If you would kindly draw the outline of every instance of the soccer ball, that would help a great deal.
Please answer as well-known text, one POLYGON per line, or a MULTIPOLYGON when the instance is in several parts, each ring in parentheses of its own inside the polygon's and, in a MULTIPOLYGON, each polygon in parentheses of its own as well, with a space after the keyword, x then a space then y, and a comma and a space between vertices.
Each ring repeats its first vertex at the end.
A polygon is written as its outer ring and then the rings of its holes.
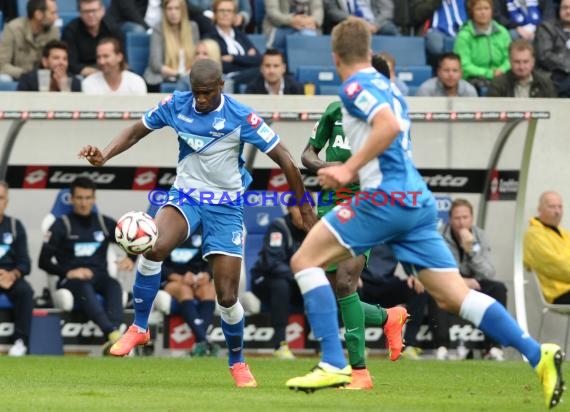
POLYGON ((117 243, 129 254, 141 254, 152 248, 156 242, 158 235, 157 227, 153 218, 146 213, 139 211, 130 211, 123 215, 118 221, 115 230, 115 238, 117 243))

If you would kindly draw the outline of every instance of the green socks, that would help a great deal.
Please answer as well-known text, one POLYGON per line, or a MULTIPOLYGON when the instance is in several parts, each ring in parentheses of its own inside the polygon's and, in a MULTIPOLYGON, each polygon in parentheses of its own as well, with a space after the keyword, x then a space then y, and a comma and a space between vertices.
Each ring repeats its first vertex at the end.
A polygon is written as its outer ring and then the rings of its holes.
POLYGON ((364 327, 365 313, 361 302, 357 293, 354 293, 346 297, 338 299, 339 304, 345 329, 345 341, 351 366, 356 369, 362 369, 366 367, 365 362, 365 332, 364 327))

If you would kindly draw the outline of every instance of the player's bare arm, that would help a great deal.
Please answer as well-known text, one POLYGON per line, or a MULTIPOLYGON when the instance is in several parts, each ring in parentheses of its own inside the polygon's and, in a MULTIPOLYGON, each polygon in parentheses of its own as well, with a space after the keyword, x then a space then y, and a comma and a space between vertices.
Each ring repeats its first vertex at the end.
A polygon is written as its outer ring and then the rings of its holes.
POLYGON ((93 166, 100 167, 104 165, 107 161, 128 149, 152 131, 145 126, 141 120, 139 120, 134 124, 126 128, 117 136, 101 151, 98 147, 89 145, 83 147, 78 154, 79 157, 87 159, 93 166))
POLYGON ((282 169, 286 177, 288 183, 292 191, 296 194, 297 204, 301 203, 299 208, 302 216, 303 217, 304 227, 307 232, 317 222, 317 218, 309 202, 300 202, 303 198, 305 194, 305 189, 299 169, 295 164, 289 151, 279 142, 271 151, 266 154, 282 169))
POLYGON ((341 187, 349 183, 354 180, 359 169, 385 151, 392 143, 401 131, 399 123, 391 110, 385 108, 378 111, 375 115, 372 122, 372 128, 369 137, 359 151, 349 158, 343 165, 321 168, 318 172, 320 183, 326 189, 341 187))
POLYGON ((310 144, 307 144, 302 154, 301 159, 303 165, 311 172, 315 173, 321 168, 327 166, 327 162, 323 161, 318 155, 320 151, 316 148, 310 144))

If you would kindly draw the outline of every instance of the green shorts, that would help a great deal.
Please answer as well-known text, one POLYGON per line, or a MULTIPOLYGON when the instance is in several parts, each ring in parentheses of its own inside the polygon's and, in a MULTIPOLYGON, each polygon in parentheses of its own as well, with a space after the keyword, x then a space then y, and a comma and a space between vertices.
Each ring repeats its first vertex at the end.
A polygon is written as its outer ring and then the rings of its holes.
MULTIPOLYGON (((332 205, 322 206, 318 206, 318 211, 317 215, 319 219, 335 207, 337 205, 332 205)), ((339 264, 335 263, 328 266, 325 271, 328 273, 335 273, 339 264)), ((366 259, 365 265, 367 266, 370 255, 371 250, 369 249, 363 253, 366 259)))

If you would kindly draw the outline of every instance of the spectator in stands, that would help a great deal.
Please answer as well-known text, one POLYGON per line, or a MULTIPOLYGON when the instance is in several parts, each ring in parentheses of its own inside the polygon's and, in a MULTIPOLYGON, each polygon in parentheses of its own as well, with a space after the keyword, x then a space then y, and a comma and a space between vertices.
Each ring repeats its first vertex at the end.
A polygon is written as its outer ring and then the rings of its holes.
POLYGON ((189 82, 187 78, 194 59, 194 50, 195 44, 199 39, 199 32, 197 24, 188 20, 187 15, 187 8, 185 0, 164 0, 163 5, 163 16, 160 24, 154 28, 150 40, 149 64, 144 74, 144 78, 149 87, 150 91, 158 92, 162 82, 178 82, 176 90, 188 90, 189 82))
POLYGON ((304 85, 296 81, 293 76, 286 74, 286 65, 283 54, 279 51, 275 49, 267 49, 263 56, 260 68, 260 72, 255 80, 247 85, 246 94, 259 94, 282 95, 294 94, 299 95, 304 94, 304 85))
POLYGON ((27 6, 27 17, 20 17, 13 20, 4 27, 0 44, 0 81, 9 81, 19 79, 21 75, 34 69, 40 63, 43 47, 51 40, 59 39, 59 30, 53 25, 58 18, 56 0, 29 0, 27 6))
MULTIPOLYGON (((249 0, 235 0, 236 8, 237 11, 234 16, 233 22, 233 26, 242 29, 240 30, 245 30, 245 28, 249 23, 251 19, 252 12, 251 7, 249 0)), ((209 16, 212 20, 214 18, 213 11, 213 0, 189 0, 189 2, 195 6, 200 8, 205 11, 205 14, 209 16)))
POLYGON ((71 72, 86 77, 98 70, 96 60, 96 51, 97 45, 101 39, 111 37, 123 40, 122 32, 115 26, 111 24, 107 16, 105 16, 105 8, 102 0, 78 0, 79 17, 73 20, 64 28, 62 38, 67 44, 69 48, 69 67, 71 72))
MULTIPOLYGON (((107 339, 103 349, 105 354, 112 344, 120 338, 119 327, 123 321, 122 289, 118 281, 110 276, 107 270, 107 250, 110 242, 115 242, 114 231, 116 222, 111 218, 92 211, 95 201, 95 184, 90 178, 78 177, 71 183, 70 200, 74 210, 57 218, 50 228, 44 240, 39 257, 39 267, 48 273, 59 276, 57 287, 67 289, 73 294, 75 304, 84 312, 88 319, 97 324, 107 339), (105 306, 98 300, 96 293, 101 294, 105 299, 105 306)), ((126 257, 118 262, 118 270, 131 270, 134 265, 132 260, 126 257)))
POLYGON ((494 97, 551 98, 557 97, 557 93, 550 79, 545 75, 535 70, 535 66, 534 49, 531 43, 523 39, 517 39, 512 42, 509 47, 509 56, 511 69, 504 74, 493 79, 489 87, 487 96, 494 97))
POLYGON ((510 69, 508 54, 508 49, 511 39, 507 29, 496 22, 492 18, 492 0, 468 0, 468 14, 470 19, 460 30, 455 40, 454 50, 461 58, 463 73, 463 78, 473 84, 481 96, 485 94, 492 79, 504 73, 510 69))
POLYGON ((8 204, 8 186, 6 182, 0 180, 0 293, 6 293, 13 306, 14 331, 13 336, 14 344, 10 348, 8 354, 12 356, 21 356, 26 355, 29 344, 33 307, 33 290, 24 277, 30 273, 30 260, 28 249, 26 231, 20 220, 6 215, 5 211, 8 204))
POLYGON ((288 214, 271 222, 265 235, 262 248, 259 253, 258 259, 251 270, 252 276, 252 291, 269 309, 271 316, 271 324, 274 329, 273 343, 275 351, 274 356, 281 359, 295 359, 294 355, 289 349, 286 338, 286 327, 291 306, 300 308, 302 314, 303 301, 300 291, 289 264, 290 259, 299 247, 306 235, 303 227, 301 215, 297 206, 288 206, 288 214))
POLYGON ((457 54, 450 52, 439 55, 437 70, 437 76, 427 80, 421 84, 415 96, 448 97, 478 97, 475 87, 468 82, 462 79, 461 59, 457 54))
POLYGON ((275 48, 286 54, 286 37, 292 34, 296 34, 310 36, 315 36, 321 33, 321 29, 324 17, 323 8, 323 0, 265 0, 265 16, 263 24, 263 31, 268 39, 268 46, 275 48))
POLYGON ((560 4, 559 19, 555 20, 542 22, 537 29, 535 43, 536 57, 539 68, 549 73, 559 97, 570 97, 570 0, 562 0, 560 4))
POLYGON ((553 0, 494 0, 494 19, 500 24, 506 27, 509 31, 512 39, 523 39, 529 41, 534 41, 536 27, 543 21, 548 21, 555 18, 555 8, 553 0))
POLYGON ((409 90, 407 85, 397 77, 395 69, 396 65, 396 61, 394 57, 389 53, 385 52, 381 52, 377 54, 387 62, 390 70, 390 79, 393 84, 395 84, 402 94, 405 96, 409 95, 409 90))
POLYGON ((549 303, 558 304, 570 304, 570 254, 570 232, 560 226, 563 215, 563 200, 559 193, 552 191, 546 191, 541 194, 538 207, 538 216, 531 219, 524 237, 524 265, 534 271, 538 277, 544 297, 549 303))
POLYGON ((219 45, 215 40, 211 39, 202 39, 196 44, 194 57, 194 61, 206 59, 210 59, 222 65, 221 53, 219 45))
POLYGON ((421 352, 417 339, 417 335, 423 319, 427 301, 427 296, 421 283, 416 276, 410 276, 405 280, 398 277, 395 274, 398 263, 390 247, 382 244, 373 248, 367 263, 361 274, 361 284, 358 292, 362 301, 371 304, 378 304, 383 307, 392 307, 398 305, 405 304, 409 316, 404 336, 406 347, 402 355, 410 359, 419 359, 421 352))
POLYGON ((122 51, 120 42, 114 38, 104 38, 99 43, 96 50, 97 54, 97 63, 99 70, 83 80, 82 85, 82 90, 87 94, 99 94, 142 95, 147 93, 146 85, 142 77, 134 73, 127 70, 127 65, 122 51))
POLYGON ((324 17, 327 27, 323 29, 329 34, 333 27, 350 16, 363 19, 367 25, 372 35, 399 35, 400 31, 394 22, 394 0, 323 0, 324 13, 324 17))
POLYGON ((172 296, 178 303, 180 314, 192 331, 195 338, 195 344, 191 352, 192 356, 200 357, 205 356, 216 356, 220 347, 207 341, 207 334, 208 328, 212 323, 215 307, 215 292, 211 273, 207 262, 202 259, 201 245, 202 241, 201 233, 197 232, 173 250, 169 256, 163 261, 161 280, 161 288, 172 296))
MULTIPOLYGON (((150 34, 153 28, 159 24, 162 15, 161 8, 161 1, 155 0, 112 0, 108 12, 110 20, 116 25, 120 27, 124 33, 131 32, 146 32, 150 34)), ((194 21, 198 24, 201 37, 212 30, 212 24, 209 18, 204 15, 204 10, 188 1, 187 6, 190 20, 194 21)))
POLYGON ((439 56, 446 52, 450 51, 446 46, 446 42, 454 42, 458 32, 462 26, 468 19, 465 0, 443 0, 438 8, 434 11, 426 36, 426 48, 428 55, 431 64, 439 59, 439 56))
MULTIPOLYGON (((440 232, 458 264, 460 273, 466 285, 471 289, 479 291, 495 299, 506 307, 507 301, 507 289, 503 282, 492 280, 495 276, 495 269, 492 258, 490 245, 485 233, 482 229, 473 224, 473 208, 470 202, 464 199, 455 199, 452 203, 449 213, 450 219, 448 224, 442 226, 440 232)), ((437 349, 437 358, 443 360, 447 358, 447 348, 449 344, 448 313, 438 308, 434 300, 430 298, 430 315, 434 332, 437 349)), ((504 360, 502 349, 498 344, 486 337, 485 344, 485 358, 500 361, 504 360)))
POLYGON ((215 30, 207 36, 217 41, 220 47, 223 71, 226 83, 230 78, 234 85, 232 92, 239 92, 239 84, 247 84, 256 77, 261 60, 261 56, 259 52, 248 38, 246 33, 239 29, 232 26, 236 12, 236 3, 232 0, 213 0, 215 30))
MULTIPOLYGON (((43 50, 41 64, 42 68, 51 71, 51 78, 49 91, 62 92, 67 92, 71 91, 76 92, 81 92, 81 81, 70 73, 68 71, 68 49, 66 43, 58 40, 52 40, 46 44, 43 50)), ((32 70, 32 71, 22 75, 19 80, 17 88, 18 91, 39 91, 39 85, 38 70, 32 70)))

